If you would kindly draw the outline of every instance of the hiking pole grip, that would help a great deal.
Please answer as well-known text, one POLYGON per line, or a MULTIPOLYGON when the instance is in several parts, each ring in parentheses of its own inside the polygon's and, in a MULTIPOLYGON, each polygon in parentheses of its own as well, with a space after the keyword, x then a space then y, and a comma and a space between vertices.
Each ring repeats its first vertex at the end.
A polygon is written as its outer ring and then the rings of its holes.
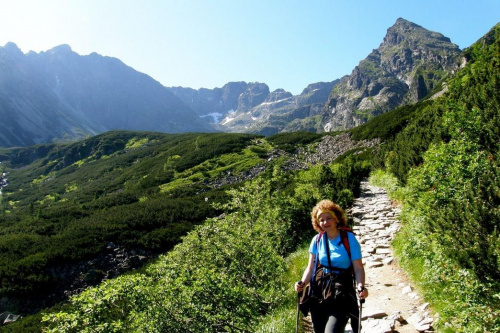
MULTIPOLYGON (((359 302, 362 304, 366 303, 365 302, 365 299, 359 298, 359 302)), ((360 293, 366 289, 363 287, 360 289, 358 289, 359 293, 360 293)))

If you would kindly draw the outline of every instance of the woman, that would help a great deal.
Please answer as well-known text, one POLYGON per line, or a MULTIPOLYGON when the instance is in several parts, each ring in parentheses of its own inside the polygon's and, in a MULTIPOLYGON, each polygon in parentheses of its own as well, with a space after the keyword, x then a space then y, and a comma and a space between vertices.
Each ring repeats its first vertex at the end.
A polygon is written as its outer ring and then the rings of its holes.
POLYGON ((349 317, 355 333, 357 330, 359 313, 352 278, 352 272, 354 272, 355 282, 360 300, 368 297, 368 291, 365 287, 365 273, 361 258, 361 247, 353 233, 347 232, 350 250, 350 257, 342 241, 341 230, 346 227, 346 220, 343 210, 336 204, 329 200, 322 200, 313 208, 311 215, 313 228, 320 233, 314 237, 309 248, 310 254, 308 264, 303 274, 301 281, 295 284, 295 290, 300 293, 310 281, 313 274, 319 267, 327 273, 336 274, 336 281, 345 281, 343 292, 337 297, 331 297, 325 301, 314 303, 311 307, 311 317, 315 333, 343 333, 349 317), (327 247, 330 252, 331 273, 327 255, 327 247), (318 262, 315 270, 316 255, 318 255, 318 262))

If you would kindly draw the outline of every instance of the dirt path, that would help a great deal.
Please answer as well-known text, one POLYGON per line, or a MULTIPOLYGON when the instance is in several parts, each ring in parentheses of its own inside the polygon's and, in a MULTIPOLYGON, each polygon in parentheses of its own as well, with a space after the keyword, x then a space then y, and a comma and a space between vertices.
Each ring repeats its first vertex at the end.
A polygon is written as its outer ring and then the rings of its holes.
MULTIPOLYGON (((374 333, 397 332, 402 333, 431 332, 430 326, 432 319, 427 310, 427 306, 413 288, 404 272, 398 266, 393 258, 393 254, 390 244, 399 228, 398 218, 400 210, 392 205, 385 191, 379 188, 371 186, 366 182, 362 182, 362 195, 356 199, 352 208, 349 213, 354 217, 356 235, 361 244, 366 274, 366 286, 369 290, 369 296, 363 306, 362 317, 363 333, 374 333)), ((309 316, 303 320, 304 332, 313 332, 309 316)), ((349 324, 345 332, 352 332, 349 324)))

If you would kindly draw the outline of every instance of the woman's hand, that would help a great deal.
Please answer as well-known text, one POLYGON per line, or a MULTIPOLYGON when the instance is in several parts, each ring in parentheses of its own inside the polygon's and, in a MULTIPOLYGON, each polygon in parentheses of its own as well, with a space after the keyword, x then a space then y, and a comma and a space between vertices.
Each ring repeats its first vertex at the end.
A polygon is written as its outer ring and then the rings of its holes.
POLYGON ((297 281, 299 282, 296 282, 294 286, 296 291, 298 292, 302 292, 304 285, 302 281, 297 281))
POLYGON ((368 297, 368 289, 363 286, 365 285, 360 284, 359 283, 357 287, 358 291, 358 294, 360 299, 364 299, 368 297))

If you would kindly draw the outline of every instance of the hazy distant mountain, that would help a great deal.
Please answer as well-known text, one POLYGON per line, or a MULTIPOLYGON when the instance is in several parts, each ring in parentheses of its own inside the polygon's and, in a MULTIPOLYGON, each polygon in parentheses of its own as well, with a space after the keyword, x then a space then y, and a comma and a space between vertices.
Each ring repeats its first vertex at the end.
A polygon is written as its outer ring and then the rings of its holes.
POLYGON ((143 130, 176 133, 192 131, 205 132, 213 131, 213 128, 200 119, 195 112, 171 92, 154 79, 127 66, 117 59, 103 56, 93 53, 87 56, 77 55, 68 45, 62 45, 45 52, 23 54, 14 43, 7 43, 0 51, 0 146, 25 146, 48 141, 79 138, 115 129, 143 130))
POLYGON ((334 87, 325 106, 325 112, 322 124, 324 130, 329 131, 354 127, 365 122, 372 117, 390 110, 402 105, 418 101, 427 95, 436 85, 439 81, 457 69, 459 64, 460 49, 446 37, 439 33, 427 30, 420 26, 400 18, 393 26, 388 29, 387 34, 380 46, 359 63, 349 76, 344 77, 339 84, 334 87))

